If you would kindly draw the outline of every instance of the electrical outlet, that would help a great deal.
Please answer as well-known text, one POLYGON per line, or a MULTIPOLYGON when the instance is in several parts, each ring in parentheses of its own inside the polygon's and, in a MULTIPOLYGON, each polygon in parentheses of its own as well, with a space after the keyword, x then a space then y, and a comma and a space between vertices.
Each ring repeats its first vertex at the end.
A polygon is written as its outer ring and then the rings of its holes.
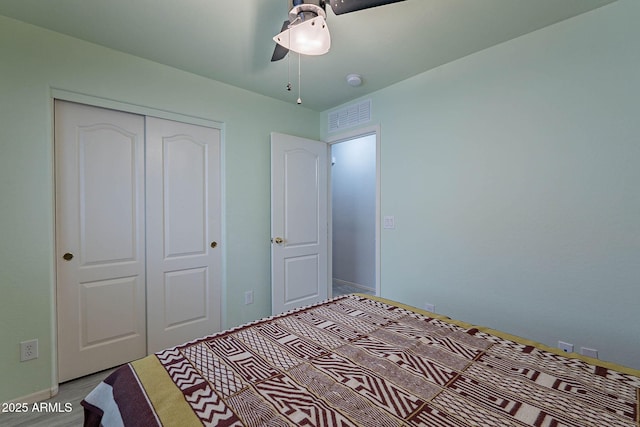
POLYGON ((246 305, 253 304, 254 300, 253 302, 254 298, 253 291, 246 291, 244 294, 244 304, 246 305))
POLYGON ((435 313, 435 305, 430 303, 425 303, 424 305, 424 309, 427 311, 434 313, 435 313))
POLYGON ((38 340, 36 339, 20 342, 20 361, 26 361, 38 358, 39 357, 38 350, 38 340))
POLYGON ((569 353, 573 352, 574 348, 573 344, 561 341, 558 341, 558 348, 567 353, 569 353))
POLYGON ((598 351, 595 349, 583 347, 581 347, 580 353, 585 356, 591 357, 597 359, 598 359, 598 351))

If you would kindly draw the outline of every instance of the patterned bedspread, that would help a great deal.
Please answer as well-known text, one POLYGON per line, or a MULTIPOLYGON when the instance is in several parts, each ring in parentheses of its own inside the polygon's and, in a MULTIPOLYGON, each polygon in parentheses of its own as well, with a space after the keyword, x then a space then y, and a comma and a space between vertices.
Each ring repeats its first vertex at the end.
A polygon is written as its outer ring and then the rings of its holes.
POLYGON ((640 372, 587 359, 569 358, 531 342, 410 308, 387 300, 350 295, 259 321, 163 351, 119 368, 83 400, 87 424, 115 425, 314 426, 431 426, 435 427, 492 426, 552 426, 639 427, 640 372))

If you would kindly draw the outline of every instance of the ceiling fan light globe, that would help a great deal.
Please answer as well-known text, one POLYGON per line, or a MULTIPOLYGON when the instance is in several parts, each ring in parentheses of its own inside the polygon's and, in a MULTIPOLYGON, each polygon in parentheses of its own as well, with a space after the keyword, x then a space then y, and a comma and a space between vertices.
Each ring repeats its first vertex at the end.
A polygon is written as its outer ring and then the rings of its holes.
POLYGON ((277 43, 290 50, 305 55, 321 55, 325 54, 329 51, 331 44, 331 40, 329 31, 323 16, 318 16, 311 19, 291 26, 274 37, 273 40, 277 43))

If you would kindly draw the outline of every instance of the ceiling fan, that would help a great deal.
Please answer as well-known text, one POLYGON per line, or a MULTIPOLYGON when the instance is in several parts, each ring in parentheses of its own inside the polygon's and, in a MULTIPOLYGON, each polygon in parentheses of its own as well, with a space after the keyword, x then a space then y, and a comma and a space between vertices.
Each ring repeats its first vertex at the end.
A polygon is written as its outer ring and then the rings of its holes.
MULTIPOLYGON (((331 43, 329 31, 325 21, 326 17, 326 0, 318 0, 316 4, 306 3, 302 0, 293 0, 293 7, 289 13, 289 19, 284 21, 280 33, 273 38, 276 43, 271 62, 283 59, 290 50, 307 55, 320 55, 328 52, 331 43)), ((397 2, 405 0, 330 0, 329 4, 334 14, 339 15, 397 2)))

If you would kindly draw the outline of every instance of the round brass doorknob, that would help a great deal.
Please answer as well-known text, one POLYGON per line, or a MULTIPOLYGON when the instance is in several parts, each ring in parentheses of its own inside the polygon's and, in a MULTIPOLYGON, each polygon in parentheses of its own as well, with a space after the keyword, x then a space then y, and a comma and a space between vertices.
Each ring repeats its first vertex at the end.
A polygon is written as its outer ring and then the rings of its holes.
POLYGON ((69 261, 73 258, 73 254, 69 253, 65 253, 63 256, 63 259, 67 261, 69 261))
POLYGON ((213 248, 216 248, 218 244, 216 241, 212 241, 210 245, 212 249, 213 248))
POLYGON ((276 237, 274 240, 275 243, 278 244, 282 244, 284 241, 284 239, 280 237, 276 237))

